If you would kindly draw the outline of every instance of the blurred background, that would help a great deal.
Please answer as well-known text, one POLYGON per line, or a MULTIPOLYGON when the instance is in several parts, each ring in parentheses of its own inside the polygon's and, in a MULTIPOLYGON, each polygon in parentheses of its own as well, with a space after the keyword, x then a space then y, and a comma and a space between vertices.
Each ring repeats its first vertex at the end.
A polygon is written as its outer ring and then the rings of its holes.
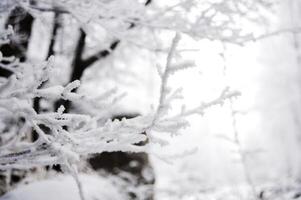
MULTIPOLYGON (((154 156, 153 160, 158 180, 157 188, 162 198, 172 195, 194 199, 196 194, 211 191, 218 186, 225 189, 225 193, 231 191, 237 196, 243 195, 245 190, 254 190, 258 193, 265 187, 276 187, 286 190, 299 184, 300 178, 300 149, 300 113, 300 67, 301 63, 300 50, 300 34, 296 31, 290 31, 291 27, 300 27, 300 13, 301 5, 299 0, 280 1, 270 16, 267 24, 260 24, 256 27, 250 27, 258 35, 265 32, 274 33, 269 36, 252 41, 240 46, 210 42, 203 42, 193 43, 198 50, 184 54, 196 60, 198 67, 175 78, 175 84, 184 85, 185 103, 190 106, 196 105, 201 100, 208 100, 224 87, 229 86, 240 91, 243 95, 235 100, 226 103, 221 107, 215 107, 206 112, 202 119, 198 116, 190 118, 191 126, 184 131, 180 137, 172 139, 167 151, 165 147, 161 152, 173 158, 170 165, 154 156), (194 146, 199 150, 194 152, 194 146)), ((276 195, 281 199, 290 199, 286 196, 276 195)), ((185 40, 183 47, 191 41, 185 40)), ((225 196, 221 195, 221 200, 225 196)))

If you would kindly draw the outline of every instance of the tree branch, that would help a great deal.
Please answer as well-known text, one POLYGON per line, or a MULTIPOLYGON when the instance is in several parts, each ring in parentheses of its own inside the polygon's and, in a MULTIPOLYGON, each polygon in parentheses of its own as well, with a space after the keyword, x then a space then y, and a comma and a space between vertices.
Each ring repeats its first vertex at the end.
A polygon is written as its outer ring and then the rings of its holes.
MULTIPOLYGON (((73 72, 71 73, 70 82, 77 80, 80 80, 85 70, 97 61, 106 57, 110 55, 112 51, 116 49, 118 46, 120 42, 118 39, 112 42, 109 48, 109 49, 102 50, 89 57, 85 59, 82 58, 85 46, 85 40, 86 36, 85 32, 81 29, 80 30, 80 36, 78 40, 72 65, 73 72)), ((68 101, 61 99, 55 103, 55 109, 57 109, 62 104, 65 108, 65 112, 68 113, 71 106, 71 102, 67 100, 68 101)), ((147 1, 143 4, 147 6, 153 1, 151 0, 146 0, 147 1)), ((129 28, 130 29, 135 27, 135 24, 131 24, 129 28)), ((72 90, 76 92, 76 89, 72 90)))
POLYGON ((98 60, 106 57, 110 55, 112 51, 116 49, 120 42, 120 40, 116 40, 112 42, 109 49, 103 50, 100 51, 86 59, 82 61, 84 67, 86 68, 94 63, 98 60))
POLYGON ((69 11, 59 7, 52 8, 50 7, 41 7, 34 5, 30 5, 30 8, 43 12, 53 12, 63 14, 70 14, 70 12, 69 11))
MULTIPOLYGON (((94 63, 98 60, 107 57, 109 54, 110 56, 111 51, 115 50, 118 45, 119 45, 120 41, 121 40, 116 40, 111 43, 109 50, 102 50, 93 55, 86 59, 82 61, 84 68, 86 68, 93 64, 94 63)), ((148 0, 143 4, 146 6, 148 6, 152 1, 153 0, 148 0)), ((130 27, 128 28, 130 29, 135 27, 135 23, 131 23, 130 27)))
POLYGON ((81 28, 80 30, 80 34, 76 48, 75 53, 73 60, 72 67, 73 65, 73 69, 70 80, 71 82, 75 80, 79 80, 81 77, 83 73, 86 68, 87 67, 83 65, 82 61, 82 57, 84 50, 85 46, 85 42, 86 34, 81 28))
POLYGON ((61 26, 61 21, 60 16, 61 14, 57 12, 55 12, 54 21, 54 23, 52 33, 51 40, 48 51, 47 58, 47 60, 50 56, 54 55, 54 47, 57 35, 58 30, 61 26))
POLYGON ((151 0, 147 0, 144 5, 147 6, 153 1, 151 0))

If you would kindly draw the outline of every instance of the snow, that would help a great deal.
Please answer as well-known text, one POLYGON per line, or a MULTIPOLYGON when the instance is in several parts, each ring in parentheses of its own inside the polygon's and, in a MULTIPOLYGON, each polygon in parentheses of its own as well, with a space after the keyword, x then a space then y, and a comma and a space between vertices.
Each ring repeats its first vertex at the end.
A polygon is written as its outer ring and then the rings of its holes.
MULTIPOLYGON (((0 198, 0 200, 80 200, 80 198, 76 184, 75 180, 71 176, 62 175, 54 177, 55 178, 33 182, 26 185, 23 185, 9 192, 5 195, 0 198)), ((109 180, 96 175, 83 175, 82 173, 79 177, 82 184, 84 193, 86 200, 119 200, 124 199, 124 194, 115 186, 109 180)))

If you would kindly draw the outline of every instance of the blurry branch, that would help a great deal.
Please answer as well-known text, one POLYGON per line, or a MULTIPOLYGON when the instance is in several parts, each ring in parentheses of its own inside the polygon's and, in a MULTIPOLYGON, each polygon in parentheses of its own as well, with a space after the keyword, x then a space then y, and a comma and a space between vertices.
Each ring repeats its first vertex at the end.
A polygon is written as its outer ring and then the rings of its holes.
MULTIPOLYGON (((62 7, 57 7, 59 6, 53 7, 39 6, 35 4, 31 4, 30 3, 29 8, 43 12, 52 12, 62 14, 71 14, 71 12, 69 10, 62 7)), ((145 0, 147 1, 143 4, 146 6, 147 6, 152 3, 153 0, 145 0)))
POLYGON ((144 5, 146 6, 150 4, 152 1, 153 0, 147 0, 144 5))
POLYGON ((267 33, 257 36, 254 36, 250 38, 243 40, 242 44, 248 42, 252 42, 252 41, 254 42, 266 39, 271 37, 278 36, 284 34, 297 34, 301 33, 301 27, 296 27, 292 28, 287 28, 281 29, 267 33))
POLYGON ((52 31, 50 44, 48 49, 47 58, 48 58, 53 55, 54 55, 55 51, 54 50, 54 46, 56 41, 58 30, 61 26, 61 14, 57 12, 55 12, 54 18, 53 27, 52 31))
POLYGON ((70 80, 72 81, 73 80, 80 79, 84 71, 87 67, 88 66, 83 65, 82 62, 82 56, 84 51, 85 45, 86 34, 81 28, 80 31, 80 36, 79 36, 75 51, 73 60, 72 65, 72 72, 70 80))
MULTIPOLYGON (((233 139, 226 136, 222 136, 221 138, 232 143, 233 144, 237 147, 237 153, 239 154, 244 176, 247 183, 250 186, 251 190, 254 200, 259 200, 255 186, 252 180, 250 172, 248 167, 247 158, 249 152, 245 151, 242 146, 239 135, 239 133, 237 125, 237 115, 239 112, 234 109, 234 103, 231 98, 229 101, 230 107, 231 116, 233 133, 233 139)), ((222 58, 224 67, 224 76, 226 76, 227 69, 226 50, 226 46, 223 42, 223 50, 220 54, 222 58)), ((255 152, 250 152, 253 153, 255 152)))
MULTIPOLYGON (((150 9, 150 13, 144 11, 147 11, 143 8, 152 4, 153 0, 145 0, 143 3, 134 1, 130 4, 131 8, 128 8, 126 3, 118 3, 118 1, 113 1, 103 2, 95 1, 95 4, 92 3, 85 6, 77 6, 71 1, 57 3, 57 7, 53 8, 49 2, 44 2, 39 5, 30 5, 29 7, 36 10, 52 12, 67 13, 70 15, 82 24, 89 22, 93 19, 109 20, 115 20, 120 21, 122 26, 125 27, 130 24, 129 28, 133 28, 135 26, 141 26, 153 29, 162 29, 175 31, 180 33, 184 33, 192 37, 201 39, 218 40, 226 41, 231 43, 242 44, 243 41, 251 39, 253 34, 247 34, 243 33, 242 28, 236 23, 235 18, 241 17, 250 20, 248 13, 258 12, 258 8, 268 8, 269 6, 263 1, 254 2, 233 0, 225 1, 200 3, 195 0, 184 0, 174 5, 159 7, 155 6, 150 9), (189 12, 195 8, 199 10, 191 21, 189 12), (221 18, 217 16, 228 16, 221 18)), ((112 31, 111 34, 115 34, 116 31, 112 31)))
MULTIPOLYGON (((159 29, 172 30, 180 33, 184 33, 192 37, 201 39, 218 40, 241 45, 245 42, 249 41, 253 41, 262 37, 268 37, 268 35, 263 35, 257 38, 253 37, 251 33, 245 34, 235 21, 236 16, 248 19, 248 12, 257 12, 259 7, 266 9, 271 6, 263 1, 259 1, 255 3, 244 1, 231 0, 227 1, 211 2, 197 4, 197 1, 189 0, 184 0, 168 7, 166 8, 158 9, 148 16, 145 15, 145 11, 141 5, 142 3, 133 4, 133 11, 140 13, 140 15, 131 14, 120 12, 120 6, 115 1, 111 2, 102 2, 95 4, 100 10, 96 9, 87 3, 87 8, 77 7, 69 1, 64 4, 56 3, 60 6, 53 7, 50 3, 44 2, 44 4, 36 5, 29 5, 29 8, 38 10, 44 12, 55 12, 63 14, 66 13, 73 16, 77 20, 82 23, 88 22, 92 17, 105 20, 117 20, 124 24, 130 24, 128 28, 132 28, 136 26, 141 26, 153 29, 159 29), (188 13, 193 7, 200 9, 194 20, 190 21, 187 19, 188 13), (82 21, 79 16, 81 12, 88 12, 92 11, 90 15, 86 15, 82 21), (230 17, 220 18, 216 16, 228 16, 230 17), (108 9, 105 8, 108 4, 108 9)), ((89 62, 94 63, 98 57, 101 57, 104 53, 99 52, 86 61, 89 66, 89 62)), ((150 0, 145 0, 144 7, 148 6, 154 1, 150 0)), ((118 43, 120 41, 114 41, 110 44, 118 43)), ((129 11, 126 7, 124 11, 129 11)), ((111 48, 106 51, 113 50, 111 48)))
POLYGON ((76 47, 75 54, 73 59, 72 68, 73 70, 69 81, 80 80, 83 74, 83 72, 95 62, 110 55, 111 51, 113 51, 118 46, 119 42, 120 41, 115 41, 111 43, 110 48, 109 50, 105 49, 100 51, 93 55, 85 59, 83 59, 83 55, 86 44, 85 40, 86 38, 86 34, 81 28, 80 30, 80 34, 76 47))
POLYGON ((180 153, 172 154, 160 155, 154 152, 152 152, 152 155, 156 157, 158 159, 166 163, 166 164, 173 165, 175 160, 182 159, 189 156, 193 155, 197 153, 199 149, 196 147, 192 147, 192 148, 184 150, 184 151, 180 153))
POLYGON ((208 102, 202 102, 200 106, 187 110, 185 109, 187 108, 182 108, 181 114, 177 116, 181 116, 184 117, 196 114, 204 115, 205 111, 213 106, 219 106, 217 105, 223 106, 225 100, 229 100, 230 99, 239 97, 242 94, 238 91, 230 91, 230 87, 226 87, 221 93, 219 97, 208 102))
MULTIPOLYGON (((238 149, 237 151, 240 156, 241 160, 241 163, 243 168, 243 172, 247 183, 250 187, 252 192, 253 197, 255 200, 259 200, 255 186, 255 185, 252 180, 247 160, 247 156, 249 152, 246 152, 243 148, 239 137, 239 133, 238 131, 236 114, 233 107, 233 102, 234 101, 230 100, 230 108, 231 112, 232 124, 234 138, 234 142, 238 149)), ((255 152, 250 152, 253 153, 255 152)))
POLYGON ((82 183, 79 178, 78 170, 76 165, 72 164, 67 164, 65 168, 67 169, 67 173, 68 172, 71 174, 77 185, 78 190, 79 194, 81 200, 86 200, 86 197, 85 199, 83 188, 82 183))
POLYGON ((116 49, 118 45, 121 42, 118 40, 116 40, 112 42, 109 48, 110 49, 102 50, 91 56, 87 58, 82 61, 83 65, 83 68, 86 68, 91 65, 97 61, 110 55, 111 52, 116 49))
MULTIPOLYGON (((297 86, 298 92, 296 92, 297 94, 297 99, 296 97, 297 103, 294 101, 289 104, 292 115, 293 121, 298 130, 296 134, 295 135, 296 141, 300 144, 301 140, 301 136, 300 132, 301 128, 300 114, 297 108, 299 107, 299 101, 301 97, 300 94, 301 87, 300 86, 300 75, 301 69, 300 71, 301 63, 301 59, 300 44, 298 36, 298 32, 291 32, 292 34, 292 46, 294 50, 296 60, 297 68, 297 86)), ((295 13, 294 4, 299 6, 301 2, 295 2, 291 0, 289 2, 289 12, 291 23, 292 26, 296 26, 296 20, 295 22, 294 17, 295 13)), ((287 162, 287 173, 288 177, 293 178, 294 176, 291 164, 290 162, 287 162)), ((286 159, 289 160, 289 154, 287 151, 286 155, 286 159)), ((296 178, 300 178, 300 174, 295 174, 296 178)))
POLYGON ((43 12, 53 12, 61 14, 69 14, 71 13, 67 10, 61 7, 43 7, 35 5, 30 5, 30 8, 33 9, 43 12))

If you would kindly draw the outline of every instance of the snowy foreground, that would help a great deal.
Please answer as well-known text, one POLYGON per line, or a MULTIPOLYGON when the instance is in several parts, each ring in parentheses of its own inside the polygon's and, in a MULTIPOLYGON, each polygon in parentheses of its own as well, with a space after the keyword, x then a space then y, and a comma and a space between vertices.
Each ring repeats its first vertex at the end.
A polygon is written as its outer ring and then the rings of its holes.
MULTIPOLYGON (((247 185, 237 185, 227 186, 215 188, 206 188, 198 190, 194 190, 188 191, 186 187, 186 192, 180 190, 185 190, 184 188, 176 190, 169 188, 162 189, 157 191, 157 197, 159 196, 158 200, 301 200, 301 187, 294 183, 279 183, 277 184, 267 184, 259 186, 255 186, 256 191, 256 195, 251 187, 247 185)), ((196 185, 192 184, 189 186, 192 188, 196 185)))
MULTIPOLYGON (((204 189, 203 191, 187 193, 181 193, 181 191, 170 191, 174 189, 172 186, 171 188, 162 190, 162 188, 157 190, 157 199, 162 200, 255 200, 290 200, 301 199, 301 187, 291 186, 286 185, 280 188, 280 184, 278 187, 268 185, 261 187, 261 192, 264 187, 264 193, 259 197, 254 198, 249 187, 245 186, 228 187, 224 187, 216 189, 204 189)), ((71 176, 64 175, 60 175, 50 179, 38 181, 23 185, 1 197, 0 200, 80 200, 78 190, 75 181, 71 176)), ((86 200, 127 200, 128 198, 125 192, 120 187, 113 184, 112 180, 95 175, 82 174, 79 177, 82 183, 86 200)))
MULTIPOLYGON (((58 176, 58 177, 51 179, 30 183, 31 184, 21 186, 14 190, 1 197, 0 196, 0 200, 81 200, 78 191, 77 186, 74 180, 71 176, 58 176)), ((106 180, 94 175, 81 175, 80 179, 82 183, 85 196, 86 200, 123 200, 125 195, 118 190, 114 185, 106 180)))

